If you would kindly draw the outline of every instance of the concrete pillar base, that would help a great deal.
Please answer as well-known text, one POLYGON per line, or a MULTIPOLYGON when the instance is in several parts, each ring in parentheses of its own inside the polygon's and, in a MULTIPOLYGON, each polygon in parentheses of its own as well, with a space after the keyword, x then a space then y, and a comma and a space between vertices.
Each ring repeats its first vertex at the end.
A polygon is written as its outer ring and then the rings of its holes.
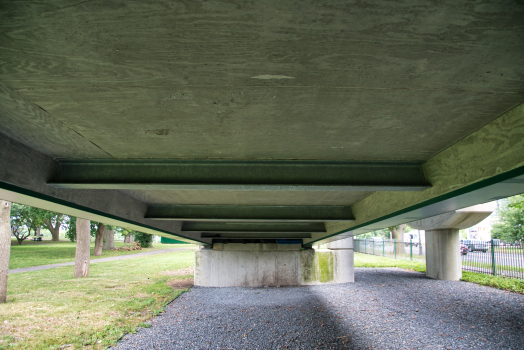
POLYGON ((341 283, 354 282, 353 249, 327 250, 301 250, 301 247, 290 247, 293 245, 265 244, 253 244, 249 245, 235 244, 218 245, 212 249, 202 249, 195 252, 195 285, 210 287, 229 287, 238 286, 247 287, 308 285, 326 283, 341 283))
POLYGON ((459 281, 462 275, 460 249, 459 234, 459 229, 437 229, 433 230, 426 230, 426 275, 431 278, 442 280, 459 281))

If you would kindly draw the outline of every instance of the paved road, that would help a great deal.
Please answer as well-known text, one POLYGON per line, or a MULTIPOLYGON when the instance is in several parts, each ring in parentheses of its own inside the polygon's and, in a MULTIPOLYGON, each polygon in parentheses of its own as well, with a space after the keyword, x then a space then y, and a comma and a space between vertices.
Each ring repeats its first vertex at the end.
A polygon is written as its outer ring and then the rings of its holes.
MULTIPOLYGON (((518 267, 524 267, 524 255, 520 254, 500 253, 495 253, 495 261, 497 265, 504 265, 518 267)), ((474 251, 467 254, 463 256, 463 260, 470 261, 476 261, 489 263, 491 264, 492 259, 492 255, 490 251, 485 253, 480 251, 474 251)))
POLYGON ((524 342, 524 295, 517 294, 464 282, 439 281, 426 278, 424 274, 397 269, 356 268, 355 283, 284 288, 213 288, 193 287, 191 291, 183 294, 167 307, 164 314, 153 319, 151 328, 142 328, 136 333, 125 336, 115 348, 119 350, 144 349, 285 349, 376 349, 521 349, 524 342))
MULTIPOLYGON (((90 260, 90 264, 112 261, 130 259, 145 256, 164 253, 171 252, 187 250, 187 248, 177 248, 175 249, 168 249, 132 254, 120 256, 104 258, 94 259, 90 260)), ((74 266, 75 262, 67 262, 63 263, 44 265, 14 269, 9 270, 8 273, 10 274, 28 272, 43 270, 60 267, 69 266, 74 266)))

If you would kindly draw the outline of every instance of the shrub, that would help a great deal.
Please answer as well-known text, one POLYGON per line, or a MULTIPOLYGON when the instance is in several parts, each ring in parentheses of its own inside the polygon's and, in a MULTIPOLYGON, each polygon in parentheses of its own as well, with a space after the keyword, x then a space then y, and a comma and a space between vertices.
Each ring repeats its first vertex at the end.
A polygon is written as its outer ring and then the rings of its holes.
POLYGON ((147 248, 152 247, 153 236, 149 234, 140 232, 136 232, 134 236, 135 238, 135 242, 138 242, 141 247, 143 248, 147 248))

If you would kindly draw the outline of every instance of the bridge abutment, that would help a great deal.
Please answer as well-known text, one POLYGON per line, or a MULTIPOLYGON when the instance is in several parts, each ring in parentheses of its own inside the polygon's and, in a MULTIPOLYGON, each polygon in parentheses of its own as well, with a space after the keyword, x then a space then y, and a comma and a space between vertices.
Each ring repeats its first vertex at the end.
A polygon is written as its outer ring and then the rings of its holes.
POLYGON ((240 286, 245 287, 309 285, 327 283, 343 283, 354 282, 353 253, 352 238, 351 245, 344 248, 330 249, 303 249, 301 244, 253 243, 244 244, 240 243, 215 243, 211 249, 203 248, 195 252, 195 285, 210 287, 227 287, 240 286))

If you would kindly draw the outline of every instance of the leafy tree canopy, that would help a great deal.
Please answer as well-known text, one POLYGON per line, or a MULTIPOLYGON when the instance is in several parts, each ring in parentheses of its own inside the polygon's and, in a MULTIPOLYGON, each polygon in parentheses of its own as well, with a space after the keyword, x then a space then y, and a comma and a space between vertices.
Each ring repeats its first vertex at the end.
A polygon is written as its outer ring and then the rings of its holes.
POLYGON ((516 196, 510 197, 500 201, 498 210, 499 220, 492 226, 492 237, 503 241, 510 242, 518 241, 524 238, 524 210, 523 206, 524 200, 524 195, 518 195, 516 196))

